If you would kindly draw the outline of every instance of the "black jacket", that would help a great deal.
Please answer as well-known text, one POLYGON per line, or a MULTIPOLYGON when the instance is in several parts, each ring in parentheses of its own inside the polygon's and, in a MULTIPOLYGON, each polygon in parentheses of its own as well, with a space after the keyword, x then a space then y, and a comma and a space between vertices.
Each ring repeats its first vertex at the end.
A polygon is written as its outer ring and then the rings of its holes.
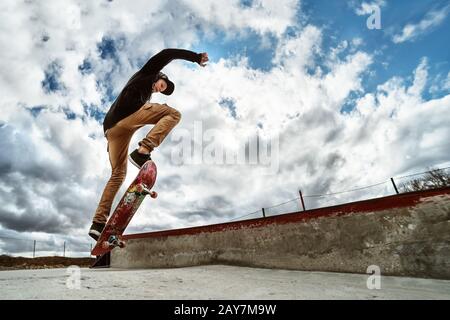
POLYGON ((104 120, 103 125, 104 132, 112 127, 118 122, 140 109, 144 103, 150 99, 152 92, 152 86, 154 82, 156 82, 159 72, 170 62, 175 59, 182 59, 201 64, 201 55, 191 51, 179 49, 165 49, 152 57, 141 69, 132 76, 116 99, 107 113, 104 120))

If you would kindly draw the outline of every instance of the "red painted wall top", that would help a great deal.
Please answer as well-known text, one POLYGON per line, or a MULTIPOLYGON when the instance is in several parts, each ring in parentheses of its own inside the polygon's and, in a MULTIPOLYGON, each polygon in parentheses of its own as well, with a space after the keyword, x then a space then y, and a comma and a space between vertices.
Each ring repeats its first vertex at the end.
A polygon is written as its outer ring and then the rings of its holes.
POLYGON ((433 197, 433 196, 450 194, 450 187, 424 191, 413 192, 356 202, 335 206, 284 214, 263 218, 259 218, 233 222, 203 226, 137 234, 124 235, 125 240, 126 239, 152 238, 185 235, 190 235, 205 232, 215 232, 234 229, 259 227, 271 224, 283 224, 307 220, 334 215, 344 215, 352 213, 359 213, 381 211, 390 209, 414 206, 425 198, 433 197))

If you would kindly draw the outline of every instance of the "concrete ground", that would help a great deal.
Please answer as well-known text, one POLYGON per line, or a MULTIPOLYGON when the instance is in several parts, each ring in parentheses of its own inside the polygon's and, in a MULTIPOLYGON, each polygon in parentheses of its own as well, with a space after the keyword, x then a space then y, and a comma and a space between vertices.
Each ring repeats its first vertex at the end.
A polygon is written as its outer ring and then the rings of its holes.
POLYGON ((160 300, 173 299, 189 300, 194 299, 228 299, 232 300, 243 299, 255 300, 266 299, 429 299, 450 299, 450 281, 381 276, 381 289, 368 290, 367 285, 369 275, 279 270, 217 265, 170 269, 143 269, 139 270, 121 269, 53 269, 0 271, 0 299, 156 299, 160 300))

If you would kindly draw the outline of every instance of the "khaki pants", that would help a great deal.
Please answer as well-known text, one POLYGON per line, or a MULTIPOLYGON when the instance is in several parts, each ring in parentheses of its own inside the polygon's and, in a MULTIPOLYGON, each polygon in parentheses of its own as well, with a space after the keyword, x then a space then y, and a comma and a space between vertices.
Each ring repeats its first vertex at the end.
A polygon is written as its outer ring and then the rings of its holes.
POLYGON ((106 223, 108 219, 113 201, 118 191, 126 176, 129 144, 132 136, 138 129, 147 124, 154 124, 154 126, 147 135, 139 144, 144 146, 151 150, 156 147, 158 147, 175 125, 180 121, 181 115, 178 111, 165 104, 146 103, 137 111, 119 122, 113 127, 106 131, 106 136, 108 143, 108 150, 112 173, 111 177, 106 185, 97 209, 94 216, 93 221, 99 223, 106 223))

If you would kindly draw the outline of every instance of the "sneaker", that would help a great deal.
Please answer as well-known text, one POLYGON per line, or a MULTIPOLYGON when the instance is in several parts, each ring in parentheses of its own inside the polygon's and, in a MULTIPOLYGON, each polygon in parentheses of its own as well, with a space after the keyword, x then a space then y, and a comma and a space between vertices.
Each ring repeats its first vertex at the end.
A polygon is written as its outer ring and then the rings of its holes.
POLYGON ((129 156, 129 158, 130 162, 138 168, 140 169, 145 162, 152 159, 151 158, 150 153, 148 154, 142 154, 138 152, 138 149, 135 149, 129 156))
POLYGON ((97 241, 101 234, 106 224, 105 223, 101 223, 93 222, 93 223, 91 226, 88 234, 95 240, 97 241))

